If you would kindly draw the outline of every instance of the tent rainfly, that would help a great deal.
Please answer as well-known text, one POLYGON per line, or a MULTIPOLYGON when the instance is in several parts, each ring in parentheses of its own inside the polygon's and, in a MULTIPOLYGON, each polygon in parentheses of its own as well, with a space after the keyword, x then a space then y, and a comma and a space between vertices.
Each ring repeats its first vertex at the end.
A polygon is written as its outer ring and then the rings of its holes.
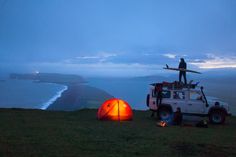
POLYGON ((100 120, 106 120, 123 121, 132 120, 133 114, 132 110, 128 103, 123 100, 115 98, 113 98, 106 101, 102 104, 98 110, 97 114, 97 118, 100 120))

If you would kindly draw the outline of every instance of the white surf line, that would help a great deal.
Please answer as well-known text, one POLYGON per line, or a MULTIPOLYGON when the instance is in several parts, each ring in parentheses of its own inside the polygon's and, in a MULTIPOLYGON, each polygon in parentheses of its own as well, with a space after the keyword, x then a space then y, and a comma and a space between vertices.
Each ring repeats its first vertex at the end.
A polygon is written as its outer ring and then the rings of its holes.
POLYGON ((60 97, 61 97, 62 93, 68 89, 67 85, 66 87, 65 85, 64 88, 62 90, 58 91, 56 95, 50 99, 45 103, 43 105, 40 109, 43 110, 45 110, 52 104, 60 97))

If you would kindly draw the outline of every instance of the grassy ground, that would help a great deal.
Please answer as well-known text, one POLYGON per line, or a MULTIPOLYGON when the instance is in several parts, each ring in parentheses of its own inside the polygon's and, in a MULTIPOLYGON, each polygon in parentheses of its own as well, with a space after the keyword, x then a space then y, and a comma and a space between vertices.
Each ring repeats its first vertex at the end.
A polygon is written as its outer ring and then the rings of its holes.
POLYGON ((210 125, 208 129, 201 128, 172 126, 165 128, 156 127, 156 121, 150 118, 150 112, 134 111, 134 120, 130 122, 120 122, 100 121, 96 120, 96 110, 84 110, 73 112, 59 112, 32 110, 16 110, 0 109, 0 156, 24 157, 33 156, 43 157, 52 156, 58 156, 63 157, 67 156, 100 157, 108 157, 112 156, 116 157, 149 156, 161 157, 194 156, 203 157, 208 156, 217 157, 236 156, 236 117, 228 118, 225 125, 210 125))

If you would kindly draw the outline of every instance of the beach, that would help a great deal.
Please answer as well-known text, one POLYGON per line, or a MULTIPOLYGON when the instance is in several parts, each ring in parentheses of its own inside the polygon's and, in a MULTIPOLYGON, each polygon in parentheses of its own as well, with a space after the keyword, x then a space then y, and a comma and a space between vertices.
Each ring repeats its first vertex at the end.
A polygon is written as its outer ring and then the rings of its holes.
POLYGON ((56 93, 56 95, 54 96, 45 103, 42 105, 41 109, 44 110, 45 110, 59 98, 61 97, 62 93, 68 89, 67 85, 66 87, 65 85, 64 88, 56 93))
POLYGON ((113 96, 106 92, 97 88, 82 84, 72 84, 74 85, 69 85, 67 90, 65 90, 59 98, 50 105, 48 106, 47 110, 56 110, 71 111, 86 108, 98 108, 104 101, 113 97, 113 96))

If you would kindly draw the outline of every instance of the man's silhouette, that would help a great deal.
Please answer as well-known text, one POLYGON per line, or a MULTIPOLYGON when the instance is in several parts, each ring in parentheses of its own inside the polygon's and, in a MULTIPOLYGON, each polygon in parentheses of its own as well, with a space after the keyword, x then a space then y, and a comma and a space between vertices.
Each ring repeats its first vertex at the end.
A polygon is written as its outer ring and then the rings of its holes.
MULTIPOLYGON (((184 78, 184 83, 187 84, 186 73, 186 71, 180 71, 179 74, 179 81, 180 83, 183 75, 184 78)), ((180 59, 179 68, 181 69, 185 69, 186 70, 187 69, 187 65, 183 58, 180 59)))

